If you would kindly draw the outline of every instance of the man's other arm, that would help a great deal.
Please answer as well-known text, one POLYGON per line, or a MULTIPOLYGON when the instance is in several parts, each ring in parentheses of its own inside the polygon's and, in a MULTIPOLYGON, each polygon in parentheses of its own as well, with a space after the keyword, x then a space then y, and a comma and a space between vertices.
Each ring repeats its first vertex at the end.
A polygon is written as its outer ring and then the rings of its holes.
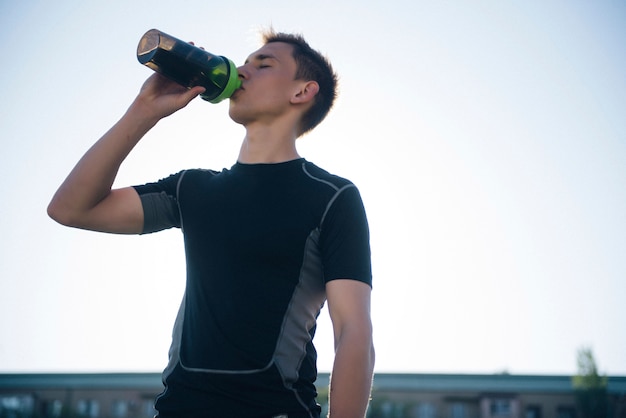
POLYGON ((375 357, 370 310, 371 292, 371 287, 363 282, 345 279, 337 279, 327 283, 326 288, 329 311, 333 326, 335 341, 335 358, 331 378, 329 396, 329 418, 363 418, 366 412, 371 390, 375 357))

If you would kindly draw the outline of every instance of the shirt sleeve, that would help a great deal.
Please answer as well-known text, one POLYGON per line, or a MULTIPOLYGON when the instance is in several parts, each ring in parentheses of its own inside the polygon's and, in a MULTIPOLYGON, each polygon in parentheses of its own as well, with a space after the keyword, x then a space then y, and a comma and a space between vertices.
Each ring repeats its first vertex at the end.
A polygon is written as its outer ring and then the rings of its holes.
POLYGON ((142 234, 150 233, 181 226, 181 219, 178 201, 178 191, 179 185, 182 180, 184 171, 170 176, 157 182, 134 186, 141 200, 144 214, 144 222, 142 234))
POLYGON ((321 252, 324 268, 324 275, 327 282, 336 279, 351 279, 363 282, 372 286, 371 254, 370 247, 369 227, 364 206, 358 189, 354 185, 350 184, 339 190, 332 201, 322 222, 320 241, 321 252))

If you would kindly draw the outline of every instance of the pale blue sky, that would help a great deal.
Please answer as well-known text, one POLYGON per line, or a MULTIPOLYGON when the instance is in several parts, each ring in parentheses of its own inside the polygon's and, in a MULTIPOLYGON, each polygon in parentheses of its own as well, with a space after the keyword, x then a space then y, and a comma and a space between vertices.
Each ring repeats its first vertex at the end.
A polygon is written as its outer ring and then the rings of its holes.
MULTIPOLYGON (((53 192, 85 150, 119 118, 151 71, 137 63, 134 52, 141 34, 154 27, 240 62, 258 46, 257 28, 272 24, 279 30, 300 32, 330 57, 341 76, 341 97, 331 115, 314 133, 298 141, 302 156, 355 182, 361 190, 371 225, 374 276, 373 314, 377 352, 377 371, 571 374, 576 372, 576 349, 590 345, 604 374, 626 375, 626 3, 619 1, 318 1, 215 2, 105 1, 0 1, 0 41, 4 48, 0 81, 1 186, 0 251, 0 371, 159 371, 164 367, 174 318, 183 291, 184 265, 181 236, 178 229, 143 237, 112 236, 62 228, 48 219, 44 210, 53 192)), ((226 103, 214 105, 199 100, 159 124, 133 152, 119 174, 118 186, 155 180, 187 167, 223 168, 234 164, 243 130, 228 119, 226 103)), ((320 369, 328 372, 332 363, 332 339, 327 312, 322 313, 317 341, 320 369)))

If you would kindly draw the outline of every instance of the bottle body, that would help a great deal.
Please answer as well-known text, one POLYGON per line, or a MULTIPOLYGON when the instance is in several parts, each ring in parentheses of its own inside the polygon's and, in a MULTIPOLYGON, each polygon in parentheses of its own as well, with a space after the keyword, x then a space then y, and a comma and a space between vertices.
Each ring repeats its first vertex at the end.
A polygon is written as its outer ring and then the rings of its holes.
POLYGON ((206 89, 204 93, 199 96, 212 103, 217 103, 231 96, 241 85, 234 63, 226 57, 214 55, 210 53, 155 29, 152 29, 145 33, 140 40, 137 49, 137 58, 140 63, 176 82, 188 88, 200 85, 206 89))

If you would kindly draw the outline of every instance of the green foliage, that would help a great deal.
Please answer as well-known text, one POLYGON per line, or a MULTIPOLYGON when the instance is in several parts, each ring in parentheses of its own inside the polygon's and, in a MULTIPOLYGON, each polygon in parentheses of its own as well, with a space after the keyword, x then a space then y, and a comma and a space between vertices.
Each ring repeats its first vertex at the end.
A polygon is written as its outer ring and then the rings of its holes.
POLYGON ((583 418, 598 418, 607 417, 608 411, 607 377, 600 375, 591 348, 585 347, 578 350, 577 360, 578 366, 578 371, 577 375, 573 376, 572 381, 575 391, 578 405, 582 414, 583 418))
POLYGON ((575 389, 599 389, 606 388, 607 382, 607 377, 599 375, 595 360, 591 348, 583 347, 578 350, 577 360, 578 370, 578 374, 573 377, 573 385, 575 389))

